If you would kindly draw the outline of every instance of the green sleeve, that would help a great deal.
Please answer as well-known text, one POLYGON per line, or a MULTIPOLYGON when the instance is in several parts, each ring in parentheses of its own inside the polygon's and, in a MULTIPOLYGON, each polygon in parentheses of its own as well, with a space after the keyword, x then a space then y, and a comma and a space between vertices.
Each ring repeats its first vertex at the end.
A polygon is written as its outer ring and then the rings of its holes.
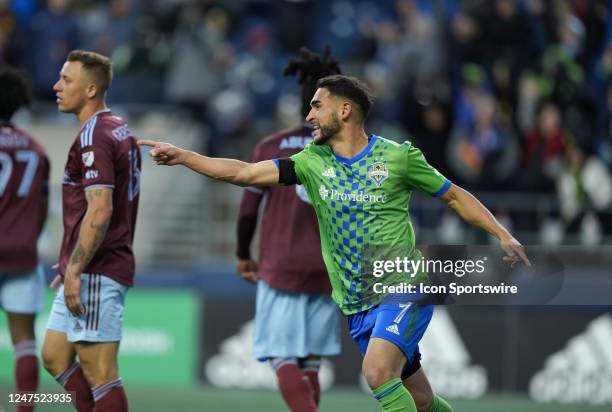
POLYGON ((405 142, 402 147, 405 151, 405 179, 409 186, 416 189, 433 196, 439 196, 445 193, 451 185, 450 181, 427 162, 423 154, 419 149, 415 147, 409 142, 405 142))
POLYGON ((305 149, 289 157, 293 160, 295 167, 295 172, 298 180, 298 184, 303 185, 306 180, 305 178, 306 160, 307 157, 306 148, 305 149))

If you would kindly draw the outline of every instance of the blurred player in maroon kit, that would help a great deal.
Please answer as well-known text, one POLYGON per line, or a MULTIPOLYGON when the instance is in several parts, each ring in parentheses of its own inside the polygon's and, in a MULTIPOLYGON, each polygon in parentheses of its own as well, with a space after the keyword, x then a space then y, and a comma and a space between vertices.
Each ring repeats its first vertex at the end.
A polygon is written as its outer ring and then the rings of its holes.
MULTIPOLYGON (((16 72, 8 68, 0 69, 0 234, 0 307, 7 312, 10 332, 15 352, 15 370, 16 390, 21 391, 37 391, 39 371, 34 328, 35 314, 43 308, 45 283, 42 268, 38 265, 37 242, 47 216, 49 163, 43 147, 24 131, 15 127, 10 121, 14 113, 20 108, 30 103, 29 91, 23 78, 16 72)), ((33 406, 17 406, 17 412, 33 411, 33 406)))
POLYGON ((70 53, 60 73, 60 78, 54 87, 60 112, 75 114, 82 126, 69 152, 63 179, 63 208, 64 234, 60 254, 59 271, 64 283, 58 290, 50 315, 43 350, 44 366, 68 391, 76 391, 75 407, 80 411, 119 412, 128 411, 127 399, 118 370, 117 355, 121 337, 125 294, 133 282, 135 264, 132 249, 139 195, 140 171, 140 153, 135 139, 125 121, 108 110, 105 103, 106 92, 112 80, 112 65, 109 59, 96 53, 78 50, 70 53))
MULTIPOLYGON (((269 360, 276 373, 281 394, 292 412, 317 412, 320 396, 318 373, 322 357, 340 353, 338 312, 330 296, 331 288, 322 257, 318 227, 315 214, 303 186, 279 187, 266 188, 246 188, 242 201, 238 223, 238 271, 243 278, 257 284, 257 296, 254 341, 254 353, 258 360, 269 360), (250 246, 257 223, 258 207, 266 196, 267 201, 263 215, 260 242, 259 265, 250 256, 250 246)), ((302 86, 302 119, 310 110, 310 101, 316 90, 316 81, 324 76, 341 73, 328 48, 322 57, 302 47, 300 57, 290 61, 284 75, 299 75, 299 82, 302 86)), ((311 139, 312 126, 305 124, 294 129, 283 131, 265 138, 255 148, 250 162, 288 157, 302 150, 311 139)))

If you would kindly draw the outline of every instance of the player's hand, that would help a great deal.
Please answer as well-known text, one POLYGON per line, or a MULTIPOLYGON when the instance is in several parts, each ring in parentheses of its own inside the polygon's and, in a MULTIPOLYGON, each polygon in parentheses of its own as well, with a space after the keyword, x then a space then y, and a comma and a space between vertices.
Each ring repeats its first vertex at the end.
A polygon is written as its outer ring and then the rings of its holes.
POLYGON ((511 236, 507 238, 500 240, 500 245, 502 249, 506 252, 506 256, 503 259, 504 261, 509 262, 511 267, 514 267, 517 263, 522 261, 525 265, 530 267, 531 263, 526 255, 524 247, 513 237, 511 236))
POLYGON ((58 274, 57 274, 50 283, 49 287, 52 289, 54 289, 62 283, 62 276, 58 274))
POLYGON ((65 303, 69 310, 74 316, 78 317, 82 316, 85 312, 85 308, 81 301, 80 297, 81 285, 81 279, 80 274, 75 275, 73 274, 66 274, 64 278, 64 291, 65 303))
POLYGON ((239 259, 237 266, 237 271, 242 278, 251 283, 256 283, 259 279, 257 273, 257 266, 256 262, 250 259, 239 259))
POLYGON ((147 146, 152 148, 149 153, 149 154, 158 165, 164 165, 171 166, 181 164, 185 151, 182 149, 168 143, 160 142, 149 140, 138 140, 137 144, 141 146, 147 146))
MULTIPOLYGON (((49 286, 50 288, 55 289, 61 282, 62 284, 62 276, 58 274, 57 274, 51 282, 49 286)), ((54 270, 57 270, 59 267, 59 263, 57 263, 50 267, 54 270)))

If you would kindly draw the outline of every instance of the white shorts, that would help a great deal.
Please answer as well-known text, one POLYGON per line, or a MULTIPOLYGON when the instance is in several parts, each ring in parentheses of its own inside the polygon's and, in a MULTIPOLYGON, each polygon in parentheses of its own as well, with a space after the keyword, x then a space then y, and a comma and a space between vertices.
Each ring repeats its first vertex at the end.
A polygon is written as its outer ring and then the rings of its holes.
POLYGON ((35 314, 41 311, 44 307, 45 279, 42 265, 38 265, 36 269, 30 272, 14 273, 0 272, 0 308, 7 312, 25 314, 35 314))
POLYGON ((332 356, 340 353, 340 335, 339 314, 337 306, 328 295, 290 292, 280 290, 269 287, 264 281, 258 281, 257 292, 253 350, 256 358, 262 361, 272 358, 298 357, 303 358, 309 355, 332 356))
POLYGON ((68 341, 73 342, 83 341, 90 342, 113 342, 121 340, 123 319, 124 302, 128 287, 119 283, 108 277, 97 274, 81 274, 81 301, 85 307, 85 313, 77 318, 67 309, 64 298, 64 289, 63 285, 59 287, 49 317, 47 328, 67 334, 68 341))

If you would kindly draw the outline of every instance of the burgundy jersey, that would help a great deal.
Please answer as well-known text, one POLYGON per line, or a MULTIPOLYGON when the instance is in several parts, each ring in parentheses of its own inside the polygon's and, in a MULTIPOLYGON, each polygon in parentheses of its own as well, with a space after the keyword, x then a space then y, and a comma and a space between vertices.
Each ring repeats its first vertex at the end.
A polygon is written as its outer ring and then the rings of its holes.
POLYGON ((38 263, 37 242, 47 210, 49 168, 49 161, 42 146, 26 133, 8 124, 0 124, 0 272, 23 272, 33 270, 38 263))
MULTIPOLYGON (((285 187, 281 186, 268 188, 264 191, 258 188, 246 188, 241 205, 239 219, 239 258, 246 258, 253 231, 241 229, 250 226, 249 221, 255 221, 260 203, 267 194, 267 201, 263 214, 260 241, 260 249, 258 267, 258 276, 272 288, 305 293, 331 293, 331 288, 322 257, 318 225, 314 210, 303 187, 298 185, 285 187)), ((252 162, 288 157, 302 150, 312 140, 310 127, 301 127, 270 136, 262 140, 255 148, 251 158, 252 162)))
POLYGON ((113 188, 113 214, 105 237, 95 254, 83 272, 101 274, 128 286, 133 285, 135 265, 132 244, 135 230, 140 184, 141 156, 136 140, 125 121, 108 110, 95 113, 83 126, 70 149, 63 177, 63 211, 64 233, 60 254, 60 263, 59 272, 63 275, 77 241, 81 224, 87 208, 85 191, 92 188, 101 187, 113 188))

